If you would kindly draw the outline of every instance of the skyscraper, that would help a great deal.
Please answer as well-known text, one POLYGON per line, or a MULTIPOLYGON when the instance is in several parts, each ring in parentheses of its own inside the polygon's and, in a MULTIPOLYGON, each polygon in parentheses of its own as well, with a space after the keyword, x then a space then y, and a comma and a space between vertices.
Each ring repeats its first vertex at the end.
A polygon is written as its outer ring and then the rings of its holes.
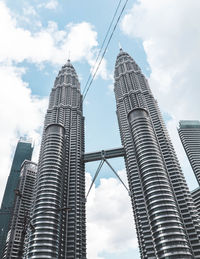
POLYGON ((139 67, 131 57, 121 49, 116 61, 115 68, 115 85, 114 89, 116 98, 117 114, 121 137, 122 144, 125 150, 125 160, 131 197, 137 232, 140 250, 141 258, 200 258, 200 239, 199 241, 200 228, 193 202, 169 137, 160 112, 156 101, 153 96, 146 79, 142 73, 139 67))
POLYGON ((20 173, 19 184, 17 187, 18 189, 19 195, 15 197, 14 209, 13 210, 11 222, 3 255, 2 259, 8 259, 13 258, 19 259, 21 255, 22 257, 24 244, 25 236, 28 231, 30 218, 30 211, 32 204, 34 196, 34 189, 36 181, 37 165, 31 161, 25 160, 22 165, 20 173))
POLYGON ((36 197, 33 210, 33 223, 35 230, 30 237, 28 255, 28 259, 35 258, 53 258, 82 259, 86 258, 86 241, 85 218, 85 181, 83 156, 84 150, 84 118, 82 112, 82 97, 80 91, 80 86, 76 72, 69 60, 62 68, 57 76, 50 96, 49 105, 45 119, 38 169, 38 173, 36 191, 36 197))
POLYGON ((17 145, 15 152, 11 169, 10 174, 8 178, 7 183, 2 202, 0 212, 0 256, 2 255, 6 240, 7 235, 9 228, 10 220, 12 215, 15 196, 14 191, 17 187, 19 179, 21 166, 24 160, 31 160, 33 150, 32 143, 29 141, 25 141, 27 140, 20 139, 17 145))
POLYGON ((178 132, 182 143, 195 175, 198 182, 200 185, 200 121, 194 120, 180 120, 179 125, 178 132))
MULTIPOLYGON (((200 121, 196 120, 181 120, 179 123, 178 133, 185 151, 190 163, 198 183, 200 186, 200 121)), ((194 190, 191 193, 194 203, 200 215, 200 187, 199 187, 194 190)))

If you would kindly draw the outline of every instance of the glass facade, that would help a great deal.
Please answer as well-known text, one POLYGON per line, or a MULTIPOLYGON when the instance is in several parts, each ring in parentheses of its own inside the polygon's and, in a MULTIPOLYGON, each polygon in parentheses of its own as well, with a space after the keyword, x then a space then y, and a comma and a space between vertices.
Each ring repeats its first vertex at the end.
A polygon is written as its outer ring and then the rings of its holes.
POLYGON ((21 258, 21 257, 25 251, 25 240, 30 230, 30 213, 34 197, 34 190, 36 181, 37 169, 37 165, 31 161, 25 160, 22 165, 20 173, 19 182, 17 189, 20 195, 15 197, 14 207, 8 234, 4 251, 2 259, 8 258, 17 259, 21 258))
POLYGON ((14 156, 12 164, 10 173, 8 178, 7 183, 2 202, 0 212, 0 255, 2 255, 6 240, 9 228, 9 226, 13 210, 14 200, 15 199, 14 190, 17 189, 18 184, 20 175, 20 171, 22 163, 27 159, 27 160, 31 160, 32 157, 33 147, 31 142, 26 140, 20 139, 17 145, 14 156))
POLYGON ((183 146, 192 168, 199 184, 200 186, 200 121, 194 120, 183 120, 179 122, 179 125, 178 132, 183 146))

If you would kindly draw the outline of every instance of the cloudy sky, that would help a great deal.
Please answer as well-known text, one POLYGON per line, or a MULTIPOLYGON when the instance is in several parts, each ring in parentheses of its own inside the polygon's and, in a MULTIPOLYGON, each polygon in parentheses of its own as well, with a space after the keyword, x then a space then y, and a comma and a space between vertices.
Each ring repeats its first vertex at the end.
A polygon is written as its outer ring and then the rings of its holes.
MULTIPOLYGON (((49 94, 55 78, 60 68, 66 61, 70 57, 77 71, 83 89, 86 83, 93 64, 115 10, 118 0, 103 0, 99 1, 87 0, 81 1, 65 0, 20 0, 16 1, 8 0, 0 0, 0 126, 0 162, 1 166, 0 183, 0 200, 3 194, 10 168, 16 143, 21 136, 32 138, 35 144, 33 160, 37 162, 41 132, 49 94)), ((158 101, 190 189, 194 189, 197 185, 177 134, 178 121, 182 119, 200 119, 199 111, 200 89, 199 83, 200 37, 199 16, 200 0, 129 0, 128 4, 104 58, 97 77, 88 94, 84 104, 84 114, 86 118, 86 151, 90 152, 103 149, 121 146, 115 110, 116 110, 113 89, 113 73, 115 61, 120 45, 135 59, 148 79, 155 97, 158 101)), ((113 175, 109 168, 104 166, 87 202, 87 222, 88 259, 135 259, 139 258, 137 243, 129 197, 125 189, 113 175)), ((126 181, 123 159, 115 159, 110 161, 114 168, 119 171, 120 176, 126 181)), ((97 163, 88 163, 86 167, 87 172, 86 177, 88 185, 97 167, 97 163)), ((126 2, 122 0, 121 5, 126 2)))

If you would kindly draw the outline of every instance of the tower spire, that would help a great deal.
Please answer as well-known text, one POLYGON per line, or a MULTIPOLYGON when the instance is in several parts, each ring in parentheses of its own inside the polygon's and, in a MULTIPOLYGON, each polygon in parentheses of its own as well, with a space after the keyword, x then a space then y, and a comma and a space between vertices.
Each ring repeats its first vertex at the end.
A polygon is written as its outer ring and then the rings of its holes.
POLYGON ((119 51, 122 52, 123 52, 123 49, 121 43, 119 41, 119 51))
POLYGON ((68 52, 68 58, 67 60, 70 64, 70 49, 68 52))

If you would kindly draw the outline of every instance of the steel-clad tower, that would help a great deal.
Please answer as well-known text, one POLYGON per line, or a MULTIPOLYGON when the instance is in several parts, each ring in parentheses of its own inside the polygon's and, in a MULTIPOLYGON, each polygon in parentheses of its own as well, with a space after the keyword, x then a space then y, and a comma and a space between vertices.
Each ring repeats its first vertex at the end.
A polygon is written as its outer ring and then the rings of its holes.
POLYGON ((50 96, 49 105, 45 119, 40 155, 38 169, 38 175, 36 187, 36 194, 32 215, 32 222, 35 229, 30 238, 27 258, 44 258, 63 259, 61 258, 74 259, 82 259, 86 258, 86 241, 85 218, 85 187, 84 164, 82 157, 84 150, 84 118, 82 112, 82 97, 80 91, 80 86, 76 72, 69 60, 66 65, 64 65, 57 76, 50 96))
POLYGON ((200 185, 200 121, 188 120, 183 120, 179 122, 179 125, 178 132, 185 151, 195 175, 198 182, 200 185))
POLYGON ((139 67, 131 57, 121 49, 116 61, 115 70, 115 85, 114 89, 116 98, 117 114, 121 137, 122 144, 125 151, 125 160, 131 197, 137 232, 140 250, 141 258, 171 258, 200 258, 200 239, 199 241, 200 228, 193 202, 174 150, 169 137, 160 112, 156 101, 153 96, 146 79, 142 73, 139 67))

